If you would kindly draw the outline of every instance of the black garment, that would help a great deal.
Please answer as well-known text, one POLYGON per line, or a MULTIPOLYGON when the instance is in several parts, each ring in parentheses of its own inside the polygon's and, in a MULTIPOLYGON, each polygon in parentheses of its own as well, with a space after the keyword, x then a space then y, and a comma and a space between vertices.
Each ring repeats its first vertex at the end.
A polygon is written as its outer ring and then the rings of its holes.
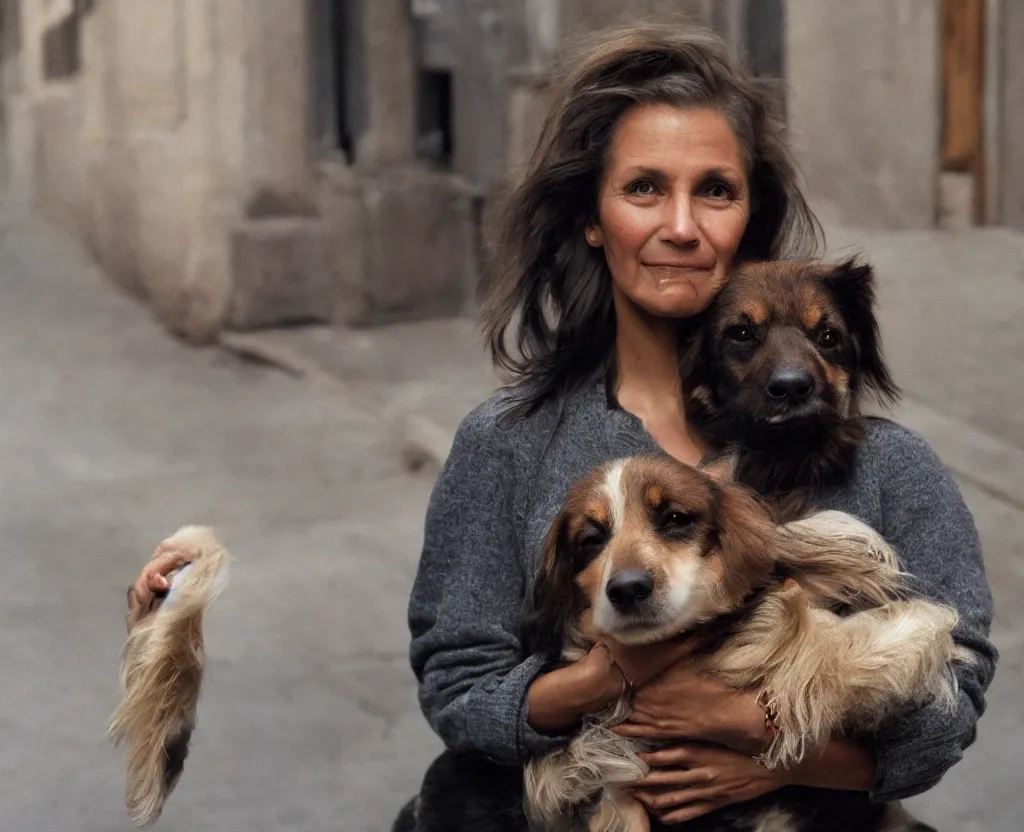
POLYGON ((528 832, 528 824, 522 806, 522 772, 520 768, 495 764, 476 754, 445 751, 428 768, 419 794, 405 805, 392 828, 392 832, 528 832))
MULTIPOLYGON (((419 794, 404 806, 390 832, 529 832, 523 806, 522 769, 494 763, 476 754, 445 751, 429 766, 419 794)), ((808 819, 803 832, 870 832, 881 820, 886 808, 884 804, 871 804, 863 793, 835 791, 830 799, 823 799, 824 790, 790 787, 750 802, 723 809, 685 824, 685 832, 737 832, 750 828, 739 819, 748 817, 757 804, 774 805, 782 801, 808 819)), ((902 832, 937 832, 933 828, 909 818, 902 832)), ((665 826, 652 817, 651 832, 667 832, 681 827, 665 826)))

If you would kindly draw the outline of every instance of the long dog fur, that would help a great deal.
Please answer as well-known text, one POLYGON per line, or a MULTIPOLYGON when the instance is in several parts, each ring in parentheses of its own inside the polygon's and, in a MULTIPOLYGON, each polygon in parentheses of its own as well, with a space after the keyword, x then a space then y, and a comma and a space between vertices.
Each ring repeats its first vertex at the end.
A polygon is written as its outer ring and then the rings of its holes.
MULTIPOLYGON (((763 755, 764 765, 791 767, 836 731, 855 732, 871 730, 890 714, 934 698, 952 708, 957 687, 950 663, 970 657, 956 646, 951 634, 959 618, 954 609, 909 595, 891 547, 871 527, 840 511, 823 511, 776 528, 765 511, 751 522, 751 498, 743 511, 722 518, 722 530, 735 526, 731 536, 747 547, 767 546, 774 583, 752 585, 757 598, 697 626, 715 642, 697 655, 698 669, 735 688, 769 692, 784 728, 763 755), (796 586, 783 586, 781 576, 794 578, 796 586)), ((609 730, 631 714, 625 697, 606 713, 593 716, 567 747, 529 761, 524 774, 525 803, 530 820, 540 829, 633 832, 647 828, 647 815, 626 790, 648 772, 634 749, 654 746, 620 737, 609 730)), ((566 592, 566 587, 544 587, 544 581, 560 571, 549 568, 565 554, 555 520, 535 598, 544 604, 545 593, 566 592)), ((799 828, 783 805, 759 811, 749 828, 785 832, 799 828)), ((572 621, 564 621, 561 660, 572 661, 593 644, 572 621)), ((637 477, 635 460, 604 465, 599 471, 619 465, 618 479, 637 477)), ((732 554, 722 560, 728 568, 750 554, 732 554)), ((583 489, 608 488, 600 476, 583 489)), ((638 494, 634 483, 623 487, 623 492, 638 494)), ((686 467, 666 459, 660 466, 686 467)), ((744 499, 738 491, 725 505, 744 499)), ((727 483, 724 490, 741 488, 727 483)))
POLYGON ((205 653, 203 630, 203 613, 226 587, 230 554, 208 527, 188 526, 179 529, 168 541, 199 552, 197 558, 169 576, 171 586, 161 606, 137 624, 129 634, 121 657, 120 672, 121 699, 108 724, 108 736, 117 745, 125 745, 126 788, 125 803, 135 823, 141 827, 153 823, 161 814, 163 806, 180 779, 196 720, 196 712, 204 675, 205 653))

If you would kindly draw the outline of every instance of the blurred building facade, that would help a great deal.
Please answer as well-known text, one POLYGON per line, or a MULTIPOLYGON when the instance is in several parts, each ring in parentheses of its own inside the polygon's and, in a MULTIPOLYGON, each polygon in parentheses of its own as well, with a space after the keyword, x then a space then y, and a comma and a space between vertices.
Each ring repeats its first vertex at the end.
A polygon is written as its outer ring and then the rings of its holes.
MULTIPOLYGON (((218 331, 314 321, 361 325, 470 311, 477 279, 488 268, 491 216, 524 160, 544 107, 552 65, 565 36, 619 19, 675 11, 715 27, 758 74, 780 80, 793 141, 815 202, 841 223, 925 228, 940 223, 950 64, 943 50, 957 24, 978 55, 977 130, 962 141, 955 186, 970 193, 973 221, 1024 226, 1024 140, 1024 86, 1024 57, 1005 47, 1024 31, 1024 4, 1009 0, 571 0, 0 0, 0 167, 10 192, 24 195, 86 243, 110 278, 145 300, 173 331, 192 340, 213 337, 218 331), (981 25, 953 6, 982 6, 981 25)), ((973 90, 969 69, 959 88, 973 90)))

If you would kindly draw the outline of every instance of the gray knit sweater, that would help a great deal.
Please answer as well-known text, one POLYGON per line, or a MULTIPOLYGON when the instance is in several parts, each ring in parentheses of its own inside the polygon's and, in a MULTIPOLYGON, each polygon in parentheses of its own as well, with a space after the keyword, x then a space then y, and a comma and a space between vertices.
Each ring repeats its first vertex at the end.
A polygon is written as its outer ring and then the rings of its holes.
MULTIPOLYGON (((569 398, 562 407, 550 402, 526 420, 507 427, 497 422, 509 397, 501 391, 467 415, 459 426, 449 457, 436 482, 427 513, 421 558, 409 605, 412 667, 418 679, 420 704, 429 723, 450 750, 477 752, 496 762, 517 765, 530 755, 565 743, 570 738, 537 734, 527 723, 525 692, 544 666, 540 656, 525 656, 515 632, 538 567, 544 536, 572 482, 602 462, 625 455, 661 451, 637 417, 608 405, 604 382, 595 380, 569 398)), ((981 656, 977 668, 960 670, 959 705, 951 716, 930 704, 876 733, 877 778, 869 795, 872 800, 891 800, 920 793, 935 785, 973 741, 998 656, 988 637, 993 610, 974 521, 955 484, 930 446, 916 434, 885 419, 871 419, 851 483, 821 498, 820 506, 848 511, 877 529, 896 549, 904 569, 917 577, 919 591, 957 608, 962 616, 956 638, 981 656)))

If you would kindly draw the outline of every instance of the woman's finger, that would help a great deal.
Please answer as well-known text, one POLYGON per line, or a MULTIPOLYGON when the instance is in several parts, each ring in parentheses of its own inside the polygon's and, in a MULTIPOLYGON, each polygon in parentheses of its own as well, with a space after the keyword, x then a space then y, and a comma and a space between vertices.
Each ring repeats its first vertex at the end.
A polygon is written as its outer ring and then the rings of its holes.
POLYGON ((195 560, 199 553, 197 549, 193 547, 183 545, 181 541, 169 539, 163 541, 159 544, 150 559, 154 560, 167 554, 172 553, 181 555, 185 557, 189 560, 195 560))
POLYGON ((637 787, 641 789, 659 788, 671 786, 679 788, 706 787, 716 778, 711 769, 703 768, 688 769, 684 768, 671 768, 651 771, 648 775, 637 783, 637 787))
POLYGON ((720 804, 724 802, 724 798, 715 787, 709 788, 687 788, 655 791, 643 790, 637 790, 634 794, 650 811, 660 815, 676 809, 701 803, 720 804))
POLYGON ((720 804, 725 802, 725 796, 721 794, 719 788, 714 786, 709 787, 705 786, 700 788, 687 788, 649 793, 649 800, 647 805, 654 811, 666 812, 678 806, 690 805, 696 803, 705 803, 720 804))
POLYGON ((173 551, 164 554, 150 561, 142 571, 149 588, 156 591, 164 591, 169 588, 169 582, 165 576, 169 572, 190 562, 194 557, 190 558, 187 553, 173 551))
POLYGON ((621 724, 612 728, 611 731, 623 737, 634 738, 657 738, 663 733, 655 726, 630 722, 621 724))
POLYGON ((667 825, 671 825, 683 823, 703 816, 719 808, 723 805, 721 801, 699 801, 690 804, 683 808, 659 815, 661 822, 667 825))
POLYGON ((128 590, 128 602, 130 610, 135 605, 143 607, 147 605, 151 599, 152 595, 149 585, 148 576, 144 572, 128 590))
POLYGON ((691 744, 687 743, 668 747, 651 752, 641 752, 637 755, 650 766, 669 766, 687 768, 694 768, 697 761, 691 744))

